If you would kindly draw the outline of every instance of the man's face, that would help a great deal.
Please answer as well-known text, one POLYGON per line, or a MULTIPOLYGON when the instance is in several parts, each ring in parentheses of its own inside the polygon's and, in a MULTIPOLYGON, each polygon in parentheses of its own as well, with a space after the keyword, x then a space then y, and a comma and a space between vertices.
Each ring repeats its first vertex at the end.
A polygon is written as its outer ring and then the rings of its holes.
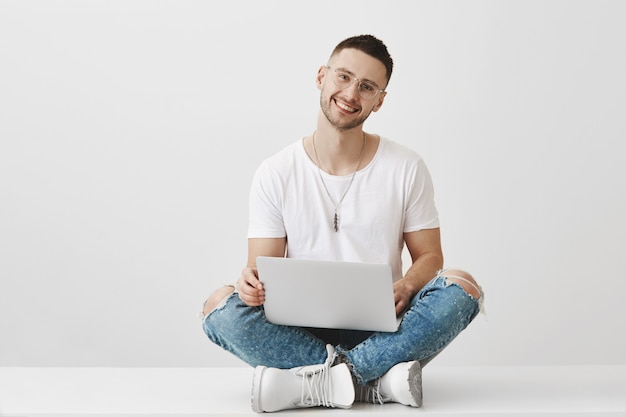
POLYGON ((378 90, 372 98, 363 98, 359 91, 359 82, 366 82, 381 89, 386 88, 386 69, 382 62, 356 49, 345 49, 330 58, 328 66, 319 69, 317 81, 321 92, 320 101, 321 109, 331 125, 340 131, 346 131, 362 125, 372 112, 378 110, 382 104, 386 93, 378 90), (349 77, 356 77, 359 81, 355 80, 347 87, 337 86, 334 80, 338 72, 349 77))

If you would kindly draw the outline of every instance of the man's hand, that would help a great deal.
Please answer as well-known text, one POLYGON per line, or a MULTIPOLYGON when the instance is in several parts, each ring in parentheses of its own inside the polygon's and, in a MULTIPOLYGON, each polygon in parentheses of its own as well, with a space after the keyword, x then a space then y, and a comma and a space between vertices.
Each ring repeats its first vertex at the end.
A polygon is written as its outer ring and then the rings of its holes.
POLYGON ((412 287, 410 286, 405 278, 402 278, 394 283, 394 296, 396 311, 396 315, 399 316, 405 312, 409 308, 411 300, 416 293, 412 287))
POLYGON ((263 304, 265 300, 265 291, 263 285, 258 278, 258 273, 256 267, 246 267, 242 272, 241 276, 237 281, 237 287, 240 299, 247 305, 251 307, 259 306, 263 304))

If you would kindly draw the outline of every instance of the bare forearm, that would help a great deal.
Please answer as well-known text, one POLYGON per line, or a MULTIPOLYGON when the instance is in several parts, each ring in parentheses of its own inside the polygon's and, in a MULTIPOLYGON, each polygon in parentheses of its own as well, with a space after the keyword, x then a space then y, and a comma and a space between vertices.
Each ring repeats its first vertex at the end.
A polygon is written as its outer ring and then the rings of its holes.
POLYGON ((440 239, 440 232, 438 228, 433 229, 426 229, 405 234, 405 242, 411 256, 413 263, 401 280, 405 295, 412 297, 430 280, 434 277, 436 272, 443 267, 443 256, 440 239))
POLYGON ((248 240, 248 260, 247 267, 256 267, 256 260, 257 256, 265 256, 280 257, 285 256, 286 244, 286 238, 252 238, 248 240))
POLYGON ((241 277, 237 280, 237 285, 239 292, 239 297, 249 306, 258 306, 263 304, 265 300, 265 291, 262 282, 259 280, 256 265, 256 260, 258 256, 272 256, 277 257, 284 256, 286 245, 286 239, 282 238, 275 239, 273 238, 248 239, 248 261, 247 266, 243 269, 241 277))
POLYGON ((416 259, 403 278, 394 283, 394 297, 396 308, 396 314, 401 315, 409 306, 411 300, 428 281, 433 278, 437 270, 441 269, 443 262, 443 257, 438 253, 434 253, 427 252, 422 254, 416 259))
POLYGON ((414 295, 435 276, 436 272, 443 267, 443 257, 440 253, 436 253, 424 253, 417 259, 415 261, 407 271, 403 279, 408 287, 409 287, 412 295, 414 295))

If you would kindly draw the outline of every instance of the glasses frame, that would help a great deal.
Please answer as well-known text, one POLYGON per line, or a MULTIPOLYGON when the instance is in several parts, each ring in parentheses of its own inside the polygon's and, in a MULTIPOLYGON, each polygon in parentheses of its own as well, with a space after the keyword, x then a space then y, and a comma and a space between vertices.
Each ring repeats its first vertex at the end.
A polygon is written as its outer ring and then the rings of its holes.
POLYGON ((384 89, 380 89, 376 83, 372 81, 364 81, 356 77, 345 71, 336 69, 329 66, 325 66, 324 68, 333 70, 335 74, 341 73, 346 75, 350 77, 350 82, 345 86, 337 84, 337 79, 333 77, 333 82, 337 87, 341 87, 342 89, 346 89, 352 86, 356 80, 357 84, 357 89, 360 96, 364 99, 371 99, 375 98, 378 94, 386 92, 384 89), (371 97, 364 97, 360 87, 364 84, 370 86, 374 85, 376 90, 371 97))

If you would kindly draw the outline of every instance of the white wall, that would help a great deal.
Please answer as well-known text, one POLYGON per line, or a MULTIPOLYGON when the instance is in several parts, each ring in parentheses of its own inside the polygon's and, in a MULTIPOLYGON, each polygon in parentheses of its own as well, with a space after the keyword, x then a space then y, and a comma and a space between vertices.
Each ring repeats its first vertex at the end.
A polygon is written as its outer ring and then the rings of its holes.
POLYGON ((424 156, 435 179, 447 264, 471 270, 487 292, 487 318, 479 317, 436 362, 443 365, 625 364, 623 308, 626 235, 626 166, 622 149, 626 132, 626 3, 618 1, 315 1, 24 1, 0 1, 0 366, 229 366, 242 364, 207 341, 195 316, 205 296, 218 285, 235 280, 246 259, 247 186, 259 161, 313 130, 319 104, 314 75, 337 42, 353 34, 372 33, 385 40, 397 64, 385 106, 368 121, 365 128, 411 146, 424 156))

